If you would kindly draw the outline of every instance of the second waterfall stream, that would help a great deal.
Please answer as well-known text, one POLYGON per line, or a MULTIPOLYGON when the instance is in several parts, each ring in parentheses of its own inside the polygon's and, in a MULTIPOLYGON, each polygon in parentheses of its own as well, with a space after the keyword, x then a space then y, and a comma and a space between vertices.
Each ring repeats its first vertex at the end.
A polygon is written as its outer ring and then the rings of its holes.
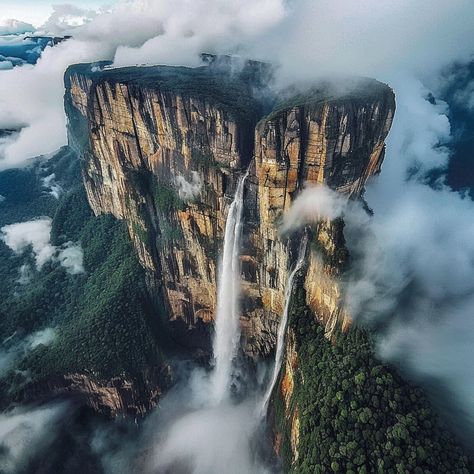
POLYGON ((307 237, 306 233, 301 242, 299 249, 297 261, 288 279, 285 290, 285 304, 283 313, 280 322, 277 335, 277 342, 274 365, 271 378, 263 397, 259 409, 259 415, 261 418, 265 417, 269 402, 273 391, 279 376, 284 354, 285 339, 292 293, 294 280, 298 272, 302 267, 305 259, 307 243, 307 237))

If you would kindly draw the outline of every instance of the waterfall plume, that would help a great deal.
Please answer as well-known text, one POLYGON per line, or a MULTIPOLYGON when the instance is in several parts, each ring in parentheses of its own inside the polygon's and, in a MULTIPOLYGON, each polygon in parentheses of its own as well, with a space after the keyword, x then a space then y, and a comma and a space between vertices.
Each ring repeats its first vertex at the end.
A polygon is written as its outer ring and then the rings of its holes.
POLYGON ((248 171, 239 180, 234 199, 229 209, 225 230, 222 258, 220 264, 220 272, 218 284, 218 300, 213 347, 215 364, 211 380, 212 400, 217 404, 226 398, 229 392, 232 373, 232 363, 237 351, 240 334, 239 317, 240 271, 240 262, 239 255, 242 227, 242 214, 244 190, 244 186, 248 171))

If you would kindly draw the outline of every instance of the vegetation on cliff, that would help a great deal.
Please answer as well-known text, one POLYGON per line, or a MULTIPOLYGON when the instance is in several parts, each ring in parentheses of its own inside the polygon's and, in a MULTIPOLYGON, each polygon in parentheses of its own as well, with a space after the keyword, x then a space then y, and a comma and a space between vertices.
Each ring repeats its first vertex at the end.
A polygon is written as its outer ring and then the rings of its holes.
POLYGON ((112 84, 117 83, 126 84, 132 96, 139 95, 148 88, 158 90, 162 93, 176 93, 186 97, 195 97, 213 104, 217 104, 233 117, 244 122, 253 123, 263 112, 263 106, 262 101, 256 100, 253 92, 256 87, 262 88, 261 75, 267 76, 267 71, 260 71, 260 63, 248 62, 244 65, 220 64, 203 66, 193 68, 168 66, 162 65, 158 66, 110 68, 100 69, 89 64, 81 64, 70 66, 67 71, 65 77, 66 88, 70 87, 71 76, 76 74, 82 77, 87 77, 97 84, 106 83, 112 84))
POLYGON ((58 199, 47 196, 41 186, 41 178, 35 168, 23 171, 0 173, 0 181, 7 183, 6 189, 22 187, 24 182, 29 183, 27 192, 8 196, 9 212, 2 215, 1 224, 25 220, 36 216, 22 212, 23 207, 52 217, 51 243, 58 247, 69 241, 80 243, 83 251, 85 274, 69 274, 64 267, 53 261, 46 263, 40 270, 36 269, 31 254, 16 255, 0 240, 0 271, 3 276, 0 286, 0 338, 9 340, 5 349, 15 354, 15 358, 3 380, 4 402, 32 383, 68 373, 84 373, 105 378, 121 375, 140 381, 148 369, 158 365, 161 357, 157 342, 156 320, 145 286, 144 272, 129 239, 125 224, 109 216, 94 217, 89 206, 76 169, 73 173, 65 164, 63 168, 55 167, 55 173, 67 185, 69 179, 76 184, 58 199), (38 345, 28 351, 16 349, 31 333, 51 327, 56 335, 51 343, 38 345), (30 281, 18 284, 19 267, 28 262, 31 268, 30 281), (31 202, 43 203, 32 207, 31 202), (6 397, 6 389, 11 394, 6 397))
POLYGON ((285 409, 281 399, 276 400, 277 427, 283 434, 281 453, 285 466, 285 471, 301 474, 334 472, 339 473, 414 473, 469 472, 469 461, 456 441, 435 413, 421 390, 404 381, 393 368, 380 362, 374 354, 370 336, 361 329, 355 328, 344 334, 338 334, 332 343, 325 338, 324 331, 306 307, 303 291, 299 291, 292 306, 290 323, 295 333, 298 364, 295 370, 294 391, 291 400, 290 413, 298 409, 299 429, 298 455, 294 464, 290 438, 290 421, 285 419, 285 409))

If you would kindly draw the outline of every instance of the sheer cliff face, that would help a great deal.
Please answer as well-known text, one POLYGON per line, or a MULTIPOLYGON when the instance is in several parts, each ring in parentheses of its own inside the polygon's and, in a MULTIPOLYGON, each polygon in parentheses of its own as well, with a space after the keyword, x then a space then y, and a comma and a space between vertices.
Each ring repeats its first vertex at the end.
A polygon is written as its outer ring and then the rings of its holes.
MULTIPOLYGON (((249 166, 250 172, 246 182, 242 260, 243 295, 242 302, 242 347, 249 356, 266 355, 273 349, 279 319, 284 307, 284 290, 291 261, 291 242, 279 234, 278 223, 304 183, 323 183, 340 192, 355 197, 359 196, 368 177, 379 170, 383 158, 384 140, 390 127, 394 110, 394 95, 388 87, 375 81, 356 82, 346 91, 336 92, 323 85, 304 96, 296 95, 270 113, 261 93, 255 95, 255 87, 262 77, 255 64, 248 64, 236 74, 208 67, 194 69, 161 67, 114 69, 93 72, 90 66, 73 66, 66 74, 66 107, 71 125, 69 138, 84 159, 83 176, 90 204, 96 213, 111 213, 126 221, 143 266, 147 269, 150 290, 165 307, 157 308, 175 338, 187 347, 208 349, 210 345, 210 328, 215 315, 218 261, 227 213, 240 172, 249 166)), ((349 325, 350 318, 342 304, 338 276, 344 267, 345 257, 342 222, 322 222, 313 231, 316 251, 309 252, 305 283, 308 304, 330 333, 335 327, 349 325)))
MULTIPOLYGON (((271 307, 277 314, 281 314, 281 290, 284 286, 287 274, 286 252, 275 223, 290 206, 299 189, 306 184, 324 184, 335 190, 352 197, 359 197, 369 176, 380 170, 384 152, 384 140, 391 126, 394 110, 394 98, 389 88, 374 81, 354 85, 346 95, 327 97, 324 84, 299 101, 300 105, 285 107, 265 118, 258 124, 255 136, 255 173, 258 185, 259 221, 259 243, 268 250, 264 254, 268 259, 261 269, 265 288, 272 288, 270 277, 272 267, 277 270, 276 284, 272 287, 277 293, 278 306, 271 307), (276 252, 271 252, 271 246, 280 246, 276 252), (278 257, 283 261, 275 262, 278 257)), ((305 286, 307 293, 307 303, 326 328, 329 335, 336 327, 346 327, 350 322, 350 318, 341 303, 341 291, 337 278, 343 269, 347 258, 344 245, 342 221, 322 222, 313 231, 314 246, 308 257, 308 264, 305 286)))

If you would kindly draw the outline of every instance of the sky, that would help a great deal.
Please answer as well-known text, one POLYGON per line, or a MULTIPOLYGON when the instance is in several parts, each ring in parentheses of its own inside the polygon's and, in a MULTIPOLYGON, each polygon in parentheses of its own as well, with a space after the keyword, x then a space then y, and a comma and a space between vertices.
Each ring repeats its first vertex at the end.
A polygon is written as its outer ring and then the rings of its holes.
POLYGON ((18 19, 32 24, 37 27, 41 26, 49 17, 53 11, 52 4, 62 4, 66 3, 72 5, 82 8, 98 8, 106 4, 112 4, 116 0, 71 0, 51 2, 52 1, 30 0, 0 0, 0 21, 8 19, 18 19))

